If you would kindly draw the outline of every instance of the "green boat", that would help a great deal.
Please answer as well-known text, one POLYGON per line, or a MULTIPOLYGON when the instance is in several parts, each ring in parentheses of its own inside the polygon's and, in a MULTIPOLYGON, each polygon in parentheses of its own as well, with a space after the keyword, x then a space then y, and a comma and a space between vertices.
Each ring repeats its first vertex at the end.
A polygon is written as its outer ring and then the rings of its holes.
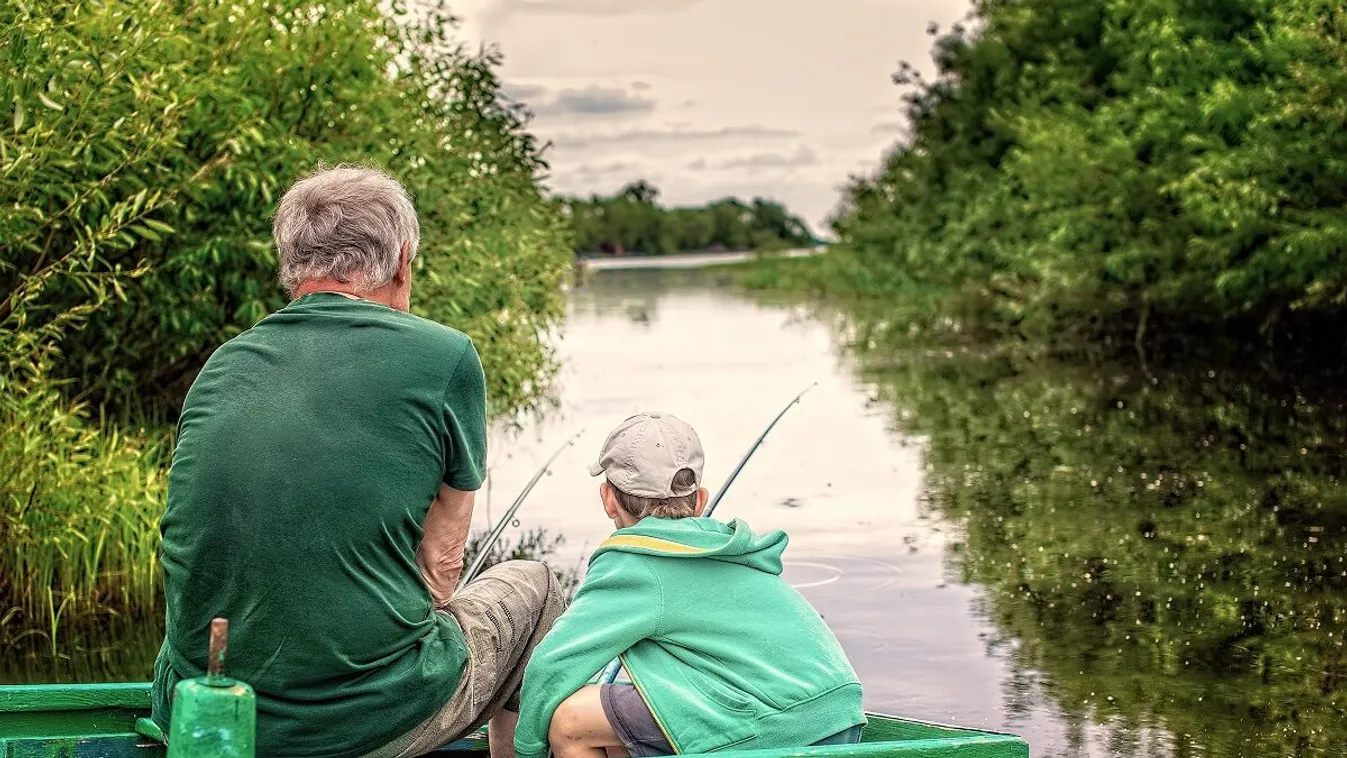
MULTIPOLYGON (((167 752, 160 733, 148 721, 151 686, 147 683, 0 686, 0 758, 163 758, 167 752)), ((1018 737, 927 723, 871 713, 861 743, 785 750, 726 751, 715 753, 716 758, 969 758, 1029 758, 1028 745, 1018 737)), ((486 729, 471 737, 439 749, 434 755, 459 755, 483 758, 488 754, 486 729)))

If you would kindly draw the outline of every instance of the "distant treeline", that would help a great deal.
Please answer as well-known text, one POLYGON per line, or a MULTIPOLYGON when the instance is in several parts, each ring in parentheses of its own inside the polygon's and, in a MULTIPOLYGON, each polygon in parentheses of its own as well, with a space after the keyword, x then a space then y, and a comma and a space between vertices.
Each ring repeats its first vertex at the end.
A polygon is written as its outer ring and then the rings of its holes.
POLYGON ((559 198, 564 214, 569 215, 574 231, 576 253, 637 254, 667 254, 716 250, 779 250, 812 246, 815 240, 806 223, 775 201, 757 198, 747 203, 730 197, 701 207, 666 208, 657 204, 658 190, 643 180, 628 185, 611 197, 559 198))
POLYGON ((911 88, 905 105, 910 137, 887 154, 874 176, 854 179, 834 228, 840 241, 815 284, 848 293, 860 290, 899 300, 909 292, 937 293, 946 302, 973 303, 999 321, 1056 324, 1081 317, 1099 323, 1143 325, 1149 319, 1231 321, 1269 328, 1297 315, 1339 311, 1347 300, 1347 41, 1347 7, 1321 0, 1216 0, 1198 3, 1164 0, 1106 3, 1071 0, 989 0, 977 3, 973 23, 939 37, 933 52, 938 74, 928 80, 906 64, 894 79, 911 88))

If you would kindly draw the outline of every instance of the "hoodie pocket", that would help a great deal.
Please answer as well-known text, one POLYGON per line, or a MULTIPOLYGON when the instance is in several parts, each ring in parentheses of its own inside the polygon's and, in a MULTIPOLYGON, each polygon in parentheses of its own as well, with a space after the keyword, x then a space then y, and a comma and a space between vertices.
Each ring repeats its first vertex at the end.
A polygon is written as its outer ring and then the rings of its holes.
POLYGON ((713 677, 692 669, 681 666, 676 671, 685 686, 670 727, 675 730, 676 743, 680 753, 696 753, 723 750, 759 737, 758 713, 751 700, 713 677))

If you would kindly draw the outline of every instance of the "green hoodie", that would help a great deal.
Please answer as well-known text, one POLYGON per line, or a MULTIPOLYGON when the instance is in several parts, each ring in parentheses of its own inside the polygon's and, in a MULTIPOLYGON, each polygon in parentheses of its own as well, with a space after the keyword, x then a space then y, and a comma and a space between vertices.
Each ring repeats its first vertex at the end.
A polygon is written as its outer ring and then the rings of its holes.
POLYGON ((518 758, 546 758, 547 734, 553 713, 561 702, 585 685, 609 661, 618 655, 670 742, 679 754, 734 749, 802 747, 864 722, 861 685, 834 634, 807 601, 780 577, 787 534, 777 530, 758 537, 739 519, 727 524, 708 518, 663 519, 651 517, 616 532, 592 554, 584 583, 572 604, 533 653, 525 673, 515 745, 518 758))

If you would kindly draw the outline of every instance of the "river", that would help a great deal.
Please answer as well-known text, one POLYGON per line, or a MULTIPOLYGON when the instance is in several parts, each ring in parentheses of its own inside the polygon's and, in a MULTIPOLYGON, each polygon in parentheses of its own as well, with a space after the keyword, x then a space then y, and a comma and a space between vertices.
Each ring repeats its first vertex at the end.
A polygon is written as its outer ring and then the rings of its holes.
MULTIPOLYGON (((874 337, 872 321, 740 292, 725 271, 600 271, 571 290, 569 319, 558 339, 557 408, 542 420, 493 434, 488 485, 477 501, 479 527, 487 527, 548 455, 572 435, 584 431, 532 494, 509 538, 537 528, 565 539, 547 557, 557 568, 581 570, 587 552, 611 531, 586 470, 611 426, 639 410, 667 410, 696 426, 707 450, 706 480, 714 490, 778 410, 801 389, 817 381, 745 468, 716 515, 790 533, 786 575, 833 626, 864 681, 868 709, 1018 734, 1029 740, 1035 757, 1338 756, 1346 739, 1342 636, 1347 626, 1347 497, 1340 491, 1347 413, 1327 380, 1321 392, 1269 367, 1250 374, 1195 358, 1172 370, 1087 355, 1070 357, 954 342, 935 346, 874 337)), ((57 664, 0 664, 3 678, 144 676, 158 630, 140 631, 115 645, 57 664)))
POLYGON ((1053 352, 952 340, 916 341, 881 337, 872 320, 741 293, 724 271, 605 271, 575 289, 560 353, 559 410, 548 421, 497 447, 511 451, 493 462, 491 501, 498 511, 567 434, 585 432, 532 497, 523 521, 566 537, 557 565, 574 565, 608 532, 587 467, 611 425, 642 409, 679 414, 698 429, 707 450, 706 480, 714 489, 787 400, 812 382, 819 382, 783 420, 738 479, 716 515, 791 534, 786 574, 833 626, 864 681, 869 709, 1023 735, 1037 757, 1338 756, 1346 740, 1343 635, 1347 628, 1347 499, 1340 487, 1347 422, 1341 381, 1330 375, 1313 382, 1258 358, 1189 349, 1169 368, 1096 349, 1053 352))

